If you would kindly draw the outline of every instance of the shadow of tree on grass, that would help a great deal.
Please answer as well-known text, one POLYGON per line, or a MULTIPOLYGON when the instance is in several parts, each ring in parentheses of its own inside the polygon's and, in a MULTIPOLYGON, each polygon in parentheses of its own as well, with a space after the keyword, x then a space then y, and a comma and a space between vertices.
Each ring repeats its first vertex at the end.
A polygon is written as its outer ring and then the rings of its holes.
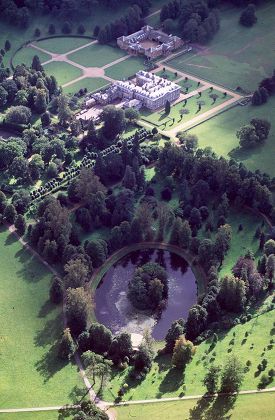
POLYGON ((227 420, 231 418, 231 414, 229 413, 234 407, 238 395, 219 395, 216 397, 209 397, 205 394, 203 398, 199 399, 195 407, 191 408, 189 412, 189 420, 227 420))
POLYGON ((183 385, 184 381, 184 372, 183 370, 172 367, 167 373, 164 378, 159 387, 160 394, 163 394, 172 392, 178 390, 181 385, 183 385))
POLYGON ((47 345, 51 344, 60 338, 61 333, 59 328, 57 327, 62 326, 62 313, 61 313, 55 318, 47 321, 44 326, 41 330, 37 331, 34 339, 34 343, 36 347, 44 347, 47 345))
POLYGON ((47 300, 42 306, 40 309, 38 316, 39 318, 43 318, 47 316, 51 311, 55 309, 55 305, 50 302, 50 300, 47 300))
POLYGON ((60 359, 58 357, 58 353, 59 343, 57 340, 43 356, 35 365, 36 369, 41 375, 44 379, 44 383, 50 380, 56 373, 63 369, 68 362, 60 359))

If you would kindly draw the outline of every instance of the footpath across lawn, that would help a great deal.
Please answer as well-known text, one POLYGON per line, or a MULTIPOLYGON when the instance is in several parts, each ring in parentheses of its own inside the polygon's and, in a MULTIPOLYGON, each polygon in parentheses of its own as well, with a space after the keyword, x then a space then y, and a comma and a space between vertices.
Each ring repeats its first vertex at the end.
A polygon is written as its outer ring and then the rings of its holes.
POLYGON ((0 263, 1 269, 0 280, 0 306, 1 310, 0 323, 1 399, 0 408, 18 408, 61 405, 74 402, 78 394, 83 391, 83 384, 75 365, 64 363, 57 358, 58 345, 63 326, 61 307, 51 304, 48 298, 52 275, 41 262, 24 249, 12 234, 3 228, 0 232, 0 263))
MULTIPOLYGON (((163 419, 172 420, 184 420, 191 419, 195 420, 200 419, 202 414, 207 411, 208 406, 207 402, 203 400, 197 411, 197 417, 191 414, 190 410, 197 406, 199 400, 183 401, 164 402, 148 404, 131 405, 123 407, 116 407, 118 418, 118 420, 138 419, 150 419, 159 420, 163 419)), ((239 395, 236 402, 230 410, 226 414, 227 417, 229 415, 231 420, 271 420, 275 411, 275 402, 274 393, 264 393, 266 394, 244 395, 239 395)), ((222 405, 215 411, 220 411, 220 415, 222 411, 222 405)), ((212 420, 216 420, 217 418, 212 417, 212 420)))

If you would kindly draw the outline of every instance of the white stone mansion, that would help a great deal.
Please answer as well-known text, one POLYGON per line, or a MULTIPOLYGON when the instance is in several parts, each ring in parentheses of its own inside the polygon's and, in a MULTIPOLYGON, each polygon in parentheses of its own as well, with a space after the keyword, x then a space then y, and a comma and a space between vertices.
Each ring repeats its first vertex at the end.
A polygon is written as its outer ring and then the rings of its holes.
POLYGON ((122 93, 122 97, 128 100, 135 99, 139 100, 141 102, 142 106, 152 110, 156 110, 157 109, 165 106, 166 101, 172 102, 176 100, 180 95, 181 87, 175 83, 160 77, 152 73, 150 73, 142 70, 135 74, 137 75, 135 81, 119 81, 116 83, 122 93))

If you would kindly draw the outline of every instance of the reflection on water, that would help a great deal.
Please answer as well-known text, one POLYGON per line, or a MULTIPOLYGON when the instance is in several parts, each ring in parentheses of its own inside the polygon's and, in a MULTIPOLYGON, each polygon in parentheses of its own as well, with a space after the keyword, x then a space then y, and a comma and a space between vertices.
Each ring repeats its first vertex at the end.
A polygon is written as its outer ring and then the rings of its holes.
POLYGON ((168 251, 148 249, 150 250, 132 252, 120 261, 107 272, 97 289, 95 294, 96 308, 95 313, 99 322, 109 327, 114 334, 123 331, 142 334, 146 328, 151 330, 154 338, 159 340, 164 338, 173 320, 180 318, 186 318, 190 307, 196 302, 197 291, 195 277, 192 271, 184 259, 168 251), (166 269, 168 276, 168 298, 166 306, 161 312, 154 314, 148 311, 139 311, 133 307, 127 297, 128 281, 132 278, 135 268, 150 261, 156 262, 160 264, 166 269))

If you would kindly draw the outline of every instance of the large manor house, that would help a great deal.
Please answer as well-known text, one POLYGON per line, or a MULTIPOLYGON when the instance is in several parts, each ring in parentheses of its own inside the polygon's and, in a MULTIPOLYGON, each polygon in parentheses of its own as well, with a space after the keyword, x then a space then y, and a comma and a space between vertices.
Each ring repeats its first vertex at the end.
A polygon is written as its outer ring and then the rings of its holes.
POLYGON ((126 106, 138 108, 144 107, 153 110, 164 107, 167 101, 172 102, 176 100, 180 95, 181 87, 175 83, 160 77, 152 73, 141 70, 135 74, 137 75, 134 80, 118 81, 105 91, 96 93, 92 97, 95 102, 99 103, 102 105, 106 105, 113 102, 118 99, 123 100, 126 106))
POLYGON ((175 50, 183 46, 184 42, 181 38, 173 35, 169 35, 159 30, 157 30, 152 27, 147 25, 143 27, 138 31, 130 35, 126 36, 122 36, 117 39, 117 43, 120 48, 127 51, 129 54, 136 55, 145 55, 147 58, 152 59, 165 55, 169 54, 175 50))

